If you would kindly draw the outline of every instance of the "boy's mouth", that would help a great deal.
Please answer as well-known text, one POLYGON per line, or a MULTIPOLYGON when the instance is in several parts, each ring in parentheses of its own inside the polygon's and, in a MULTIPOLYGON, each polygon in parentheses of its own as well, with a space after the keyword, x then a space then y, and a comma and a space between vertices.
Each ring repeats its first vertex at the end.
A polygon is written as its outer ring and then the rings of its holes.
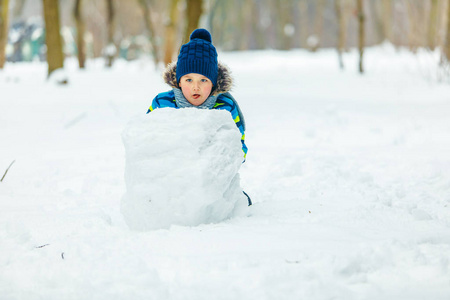
POLYGON ((200 94, 193 94, 192 97, 197 100, 200 96, 200 94))

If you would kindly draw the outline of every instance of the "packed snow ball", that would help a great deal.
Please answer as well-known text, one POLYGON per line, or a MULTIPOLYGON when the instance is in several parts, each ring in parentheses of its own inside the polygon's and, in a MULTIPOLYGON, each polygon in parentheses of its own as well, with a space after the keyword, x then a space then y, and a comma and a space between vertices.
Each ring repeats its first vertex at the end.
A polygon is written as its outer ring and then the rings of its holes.
POLYGON ((233 216, 245 214, 247 201, 240 186, 239 170, 244 158, 241 142, 241 135, 228 111, 214 110, 204 110, 193 108, 178 109, 164 108, 155 110, 149 114, 138 116, 128 123, 122 135, 126 153, 126 165, 125 174, 126 192, 122 199, 121 211, 126 222, 131 229, 142 231, 164 228, 168 228, 172 225, 195 226, 200 224, 220 222, 233 216))

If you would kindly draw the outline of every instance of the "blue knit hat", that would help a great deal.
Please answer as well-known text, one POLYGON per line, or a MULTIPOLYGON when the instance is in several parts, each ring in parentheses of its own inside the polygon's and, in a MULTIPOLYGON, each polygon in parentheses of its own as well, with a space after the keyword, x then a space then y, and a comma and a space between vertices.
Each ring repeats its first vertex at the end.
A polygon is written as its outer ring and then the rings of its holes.
POLYGON ((178 58, 176 72, 176 78, 179 83, 180 78, 185 75, 191 73, 197 73, 209 78, 215 87, 217 82, 218 70, 217 52, 212 43, 212 39, 210 33, 205 29, 195 29, 190 36, 190 41, 182 46, 178 58))

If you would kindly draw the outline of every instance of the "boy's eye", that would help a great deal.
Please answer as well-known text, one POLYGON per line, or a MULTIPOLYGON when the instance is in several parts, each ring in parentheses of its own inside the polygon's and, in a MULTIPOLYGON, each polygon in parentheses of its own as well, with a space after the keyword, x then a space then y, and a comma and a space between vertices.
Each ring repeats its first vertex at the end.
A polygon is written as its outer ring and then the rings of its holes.
POLYGON ((192 82, 192 79, 186 79, 187 82, 192 82))
POLYGON ((209 80, 207 79, 201 79, 201 82, 207 82, 209 80))

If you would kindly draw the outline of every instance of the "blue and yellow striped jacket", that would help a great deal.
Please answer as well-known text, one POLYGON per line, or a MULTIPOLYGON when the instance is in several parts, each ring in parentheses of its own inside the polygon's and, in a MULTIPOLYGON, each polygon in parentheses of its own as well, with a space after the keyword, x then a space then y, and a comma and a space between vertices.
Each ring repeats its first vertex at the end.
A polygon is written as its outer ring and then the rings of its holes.
MULTIPOLYGON (((232 117, 242 136, 241 138, 242 148, 245 157, 247 153, 248 148, 245 144, 245 121, 241 111, 238 105, 230 93, 226 92, 227 93, 220 94, 217 99, 213 109, 217 109, 226 110, 230 112, 232 117)), ((152 103, 147 112, 148 113, 156 109, 169 107, 170 108, 178 108, 175 99, 175 95, 173 91, 169 91, 158 94, 153 100, 152 103)))

